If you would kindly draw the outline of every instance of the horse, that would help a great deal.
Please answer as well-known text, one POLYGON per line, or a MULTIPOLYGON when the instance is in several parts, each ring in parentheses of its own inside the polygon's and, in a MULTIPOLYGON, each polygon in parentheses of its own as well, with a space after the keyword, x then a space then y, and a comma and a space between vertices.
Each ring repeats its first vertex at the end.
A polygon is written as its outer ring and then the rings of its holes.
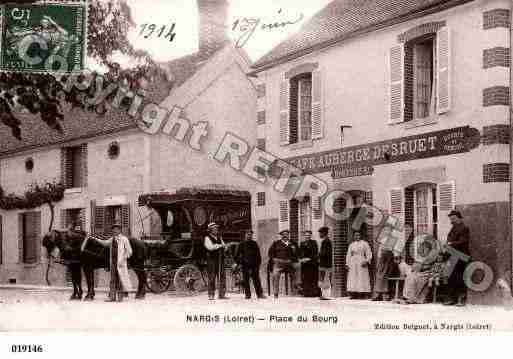
MULTIPOLYGON (((83 295, 82 286, 82 269, 85 275, 87 286, 87 293, 84 300, 94 300, 95 292, 94 273, 96 269, 103 268, 109 269, 109 248, 97 243, 97 246, 103 248, 103 251, 94 252, 88 250, 84 250, 86 246, 94 245, 97 240, 93 237, 88 237, 84 231, 66 231, 52 230, 43 237, 42 244, 46 248, 49 259, 48 266, 50 266, 50 259, 54 258, 52 253, 58 248, 60 252, 60 257, 70 270, 72 277, 73 293, 69 300, 81 300, 83 295)), ((143 299, 146 293, 145 286, 147 277, 144 268, 144 264, 148 253, 146 244, 142 241, 129 236, 129 241, 134 252, 128 261, 128 266, 136 273, 138 281, 138 288, 135 299, 143 299)))

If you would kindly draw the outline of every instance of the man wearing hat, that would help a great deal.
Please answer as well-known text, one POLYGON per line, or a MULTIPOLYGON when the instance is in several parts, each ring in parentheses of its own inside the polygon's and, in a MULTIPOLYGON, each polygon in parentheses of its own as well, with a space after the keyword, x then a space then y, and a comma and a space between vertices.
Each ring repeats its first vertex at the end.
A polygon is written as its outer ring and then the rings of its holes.
POLYGON ((278 233, 282 237, 273 243, 269 249, 268 256, 273 265, 272 275, 273 281, 274 298, 278 298, 280 277, 282 273, 289 273, 291 282, 295 291, 297 287, 296 278, 296 269, 295 269, 298 258, 298 249, 295 243, 291 242, 289 238, 290 230, 283 230, 278 233))
POLYGON ((204 245, 207 251, 208 290, 209 300, 214 300, 216 287, 216 277, 219 283, 218 294, 218 299, 229 299, 225 296, 226 288, 226 274, 224 264, 225 260, 224 253, 226 246, 219 234, 219 226, 213 222, 207 226, 207 234, 204 240, 204 245))
MULTIPOLYGON (((468 227, 464 224, 462 215, 459 211, 453 210, 448 215, 450 219, 452 227, 447 237, 447 245, 460 252, 466 255, 470 255, 469 248, 470 231, 468 227)), ((456 264, 448 280, 449 294, 449 299, 443 304, 450 305, 464 306, 466 301, 466 287, 463 276, 466 266, 466 262, 459 260, 456 264)))
POLYGON ((319 286, 321 290, 320 300, 329 300, 328 294, 328 290, 331 289, 332 262, 332 245, 331 241, 329 237, 329 228, 323 225, 318 231, 321 239, 321 243, 319 257, 319 286))
POLYGON ((110 246, 110 272, 109 299, 106 301, 113 302, 117 301, 121 302, 123 299, 132 288, 128 272, 128 265, 127 261, 133 252, 128 238, 121 233, 122 226, 118 223, 116 223, 112 226, 113 236, 107 240, 99 242, 106 246, 110 246))
POLYGON ((243 275, 243 281, 246 300, 251 298, 250 281, 250 277, 253 283, 257 297, 262 299, 265 298, 263 292, 259 274, 260 273, 261 257, 260 249, 257 242, 253 238, 253 231, 250 229, 245 232, 245 238, 243 242, 239 244, 235 257, 235 261, 241 268, 243 275))

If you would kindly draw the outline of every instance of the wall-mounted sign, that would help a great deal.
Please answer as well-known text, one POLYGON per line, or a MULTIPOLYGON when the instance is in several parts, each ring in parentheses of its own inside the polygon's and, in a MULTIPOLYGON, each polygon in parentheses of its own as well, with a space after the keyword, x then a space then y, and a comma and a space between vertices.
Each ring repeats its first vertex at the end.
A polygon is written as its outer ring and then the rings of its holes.
POLYGON ((440 156, 444 156, 466 152, 478 146, 480 141, 480 134, 478 130, 467 126, 449 129, 377 142, 306 155, 289 158, 284 161, 310 174, 326 172, 330 171, 338 178, 347 177, 368 175, 372 174, 372 167, 377 165, 440 156))
POLYGON ((351 177, 364 176, 373 175, 374 167, 365 165, 367 166, 332 166, 331 176, 335 179, 351 177))

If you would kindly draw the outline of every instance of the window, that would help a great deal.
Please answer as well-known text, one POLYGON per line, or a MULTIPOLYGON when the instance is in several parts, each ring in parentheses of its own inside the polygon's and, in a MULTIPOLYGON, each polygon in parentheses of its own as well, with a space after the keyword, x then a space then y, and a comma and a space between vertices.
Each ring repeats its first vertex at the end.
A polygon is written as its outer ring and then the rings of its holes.
POLYGON ((411 89, 407 89, 407 91, 413 91, 412 103, 413 111, 413 119, 430 117, 434 115, 435 111, 435 63, 436 57, 434 53, 435 49, 435 39, 433 35, 426 38, 418 39, 409 44, 407 48, 412 51, 413 59, 411 66, 407 70, 406 76, 409 77, 408 72, 411 72, 411 76, 413 80, 411 83, 413 85, 411 89))
POLYGON ((79 225, 81 230, 85 230, 85 209, 81 208, 72 208, 70 209, 66 209, 62 210, 61 215, 61 229, 67 229, 71 225, 75 224, 79 225))
POLYGON ((93 233, 97 235, 110 236, 112 235, 112 225, 115 223, 120 223, 122 227, 122 233, 128 236, 131 234, 130 207, 129 203, 124 205, 100 206, 93 205, 93 214, 92 223, 93 233))
POLYGON ((108 147, 108 155, 109 159, 115 159, 119 157, 120 151, 120 146, 118 142, 117 141, 113 141, 115 142, 110 143, 108 147))
POLYGON ((296 76, 290 80, 290 143, 296 143, 300 141, 307 141, 312 139, 312 77, 311 73, 307 73, 296 76))
POLYGON ((406 103, 405 106, 412 109, 412 116, 405 116, 405 121, 429 117, 435 115, 435 80, 436 57, 435 52, 435 39, 434 35, 429 35, 413 40, 406 44, 405 51, 412 54, 406 54, 406 58, 411 57, 411 61, 405 63, 405 78, 411 80, 405 82, 405 91, 413 95, 405 98, 412 103, 406 103))
POLYGON ((68 147, 62 149, 62 181, 66 188, 78 188, 85 187, 86 183, 87 159, 87 145, 68 147))
POLYGON ((188 211, 185 207, 178 206, 170 208, 169 210, 164 209, 159 211, 160 216, 162 220, 162 232, 169 235, 171 239, 190 239, 192 234, 192 219, 188 211))
POLYGON ((25 160, 25 167, 26 171, 30 173, 33 170, 34 166, 34 160, 31 158, 29 158, 25 160))
POLYGON ((265 192, 258 192, 257 195, 257 206, 265 206, 265 192))
POLYGON ((19 227, 21 236, 20 251, 20 258, 23 264, 34 264, 39 262, 41 251, 40 234, 41 236, 41 217, 40 212, 27 212, 19 215, 19 227))
POLYGON ((279 130, 280 145, 285 146, 298 143, 310 143, 314 140, 323 138, 323 105, 322 96, 323 92, 322 81, 323 74, 317 63, 306 63, 297 66, 286 72, 280 84, 279 109, 279 130))
POLYGON ((430 23, 418 26, 400 35, 401 44, 391 48, 389 61, 390 69, 390 87, 389 91, 390 107, 390 123, 398 123, 433 117, 437 114, 442 114, 450 110, 450 75, 451 59, 449 28, 439 23, 430 23))

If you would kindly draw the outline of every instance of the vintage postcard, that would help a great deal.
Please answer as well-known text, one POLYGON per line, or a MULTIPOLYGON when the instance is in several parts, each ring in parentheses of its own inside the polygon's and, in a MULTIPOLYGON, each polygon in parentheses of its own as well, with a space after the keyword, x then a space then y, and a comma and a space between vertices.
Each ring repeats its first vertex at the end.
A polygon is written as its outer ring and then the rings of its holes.
MULTIPOLYGON (((512 2, 507 0, 259 0, 134 0, 16 1, 0 2, 0 331, 5 333, 92 332, 304 332, 444 335, 513 332, 513 284, 511 95, 512 2)), ((9 354, 45 351, 36 343, 11 341, 9 354)))

